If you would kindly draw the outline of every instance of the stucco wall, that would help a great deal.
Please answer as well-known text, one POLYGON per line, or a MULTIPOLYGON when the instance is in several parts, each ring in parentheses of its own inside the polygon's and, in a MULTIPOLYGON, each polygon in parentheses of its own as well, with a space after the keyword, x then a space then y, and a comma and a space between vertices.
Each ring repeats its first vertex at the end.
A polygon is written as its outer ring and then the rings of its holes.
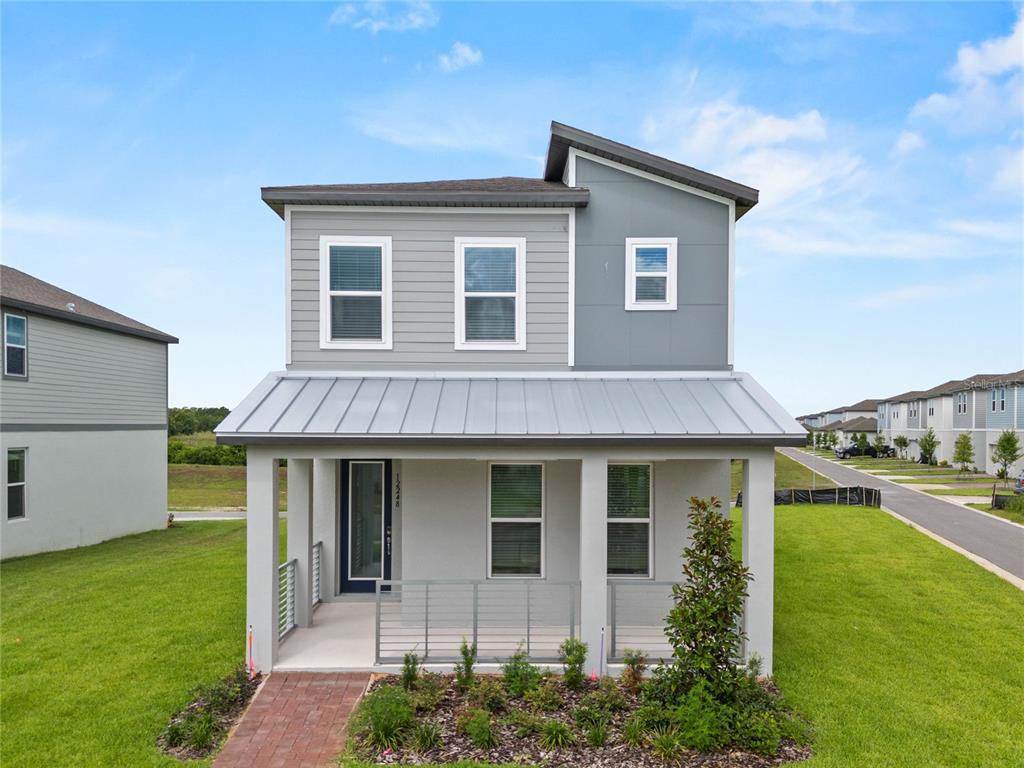
MULTIPOLYGON (((83 431, 2 433, 0 440, 3 448, 26 448, 26 518, 8 521, 6 492, 3 494, 0 530, 0 557, 8 557, 93 544, 114 537, 159 528, 165 524, 167 508, 166 430, 83 431)), ((2 482, 6 488, 7 463, 2 461, 2 482)))

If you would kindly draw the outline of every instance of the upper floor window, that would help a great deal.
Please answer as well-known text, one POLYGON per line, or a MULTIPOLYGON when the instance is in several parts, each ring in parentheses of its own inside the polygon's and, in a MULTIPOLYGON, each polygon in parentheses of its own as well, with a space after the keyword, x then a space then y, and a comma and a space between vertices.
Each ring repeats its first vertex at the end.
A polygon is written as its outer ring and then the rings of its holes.
POLYGON ((997 409, 998 404, 998 411, 1005 411, 1005 388, 996 388, 991 391, 991 409, 994 413, 997 409))
POLYGON ((4 374, 8 376, 27 377, 27 319, 23 316, 4 313, 4 374))
POLYGON ((957 396, 957 413, 967 413, 967 400, 966 393, 959 393, 957 396))
POLYGON ((677 270, 676 266, 677 238, 626 238, 626 249, 625 310, 675 310, 677 306, 677 270))
POLYGON ((7 519, 12 520, 24 518, 26 514, 26 449, 21 448, 7 450, 7 476, 6 480, 7 510, 7 519))
POLYGON ((928 411, 928 415, 930 416, 934 416, 934 408, 933 406, 929 406, 928 411))
POLYGON ((455 312, 456 326, 455 349, 526 349, 525 267, 526 247, 525 238, 455 238, 455 312))
POLYGON ((320 236, 320 312, 321 348, 357 349, 392 348, 391 309, 391 237, 320 236))

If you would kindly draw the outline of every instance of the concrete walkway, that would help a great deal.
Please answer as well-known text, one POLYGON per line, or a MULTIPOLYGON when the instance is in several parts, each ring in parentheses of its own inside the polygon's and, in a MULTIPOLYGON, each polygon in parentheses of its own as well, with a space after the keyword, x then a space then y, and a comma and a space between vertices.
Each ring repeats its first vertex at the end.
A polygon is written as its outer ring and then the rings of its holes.
POLYGON ((318 768, 334 765, 334 760, 344 747, 348 721, 369 680, 369 673, 312 673, 274 672, 266 680, 214 762, 214 768, 318 768))
POLYGON ((873 475, 791 448, 781 448, 782 453, 845 486, 862 486, 882 490, 882 504, 889 510, 973 555, 1020 579, 1024 579, 1024 527, 1009 521, 890 482, 877 475, 873 475))

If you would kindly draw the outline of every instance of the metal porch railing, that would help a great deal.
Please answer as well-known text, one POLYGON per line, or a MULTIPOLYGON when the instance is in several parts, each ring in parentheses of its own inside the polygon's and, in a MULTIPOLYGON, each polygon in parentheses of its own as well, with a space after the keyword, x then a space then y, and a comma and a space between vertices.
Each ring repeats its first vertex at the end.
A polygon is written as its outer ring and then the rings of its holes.
POLYGON ((652 660, 671 657, 672 650, 664 633, 665 619, 673 605, 672 588, 675 582, 634 579, 610 580, 608 582, 609 610, 609 662, 620 662, 625 648, 641 650, 652 660))
POLYGON ((278 566, 279 590, 279 604, 278 631, 279 639, 283 637, 296 626, 295 597, 295 586, 297 561, 293 559, 278 566))
POLYGON ((311 604, 316 607, 321 601, 321 582, 322 560, 322 541, 317 541, 312 548, 312 581, 311 604))

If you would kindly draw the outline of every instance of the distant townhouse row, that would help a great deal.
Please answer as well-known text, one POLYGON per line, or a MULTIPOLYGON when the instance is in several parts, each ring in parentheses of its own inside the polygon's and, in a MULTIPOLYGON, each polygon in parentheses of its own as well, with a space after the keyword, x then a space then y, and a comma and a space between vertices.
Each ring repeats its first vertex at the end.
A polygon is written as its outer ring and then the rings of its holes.
POLYGON ((840 446, 845 446, 855 441, 862 432, 872 443, 877 433, 878 425, 876 415, 880 400, 874 399, 865 399, 854 404, 816 413, 808 414, 798 417, 797 421, 803 425, 810 431, 831 431, 836 432, 840 446))

